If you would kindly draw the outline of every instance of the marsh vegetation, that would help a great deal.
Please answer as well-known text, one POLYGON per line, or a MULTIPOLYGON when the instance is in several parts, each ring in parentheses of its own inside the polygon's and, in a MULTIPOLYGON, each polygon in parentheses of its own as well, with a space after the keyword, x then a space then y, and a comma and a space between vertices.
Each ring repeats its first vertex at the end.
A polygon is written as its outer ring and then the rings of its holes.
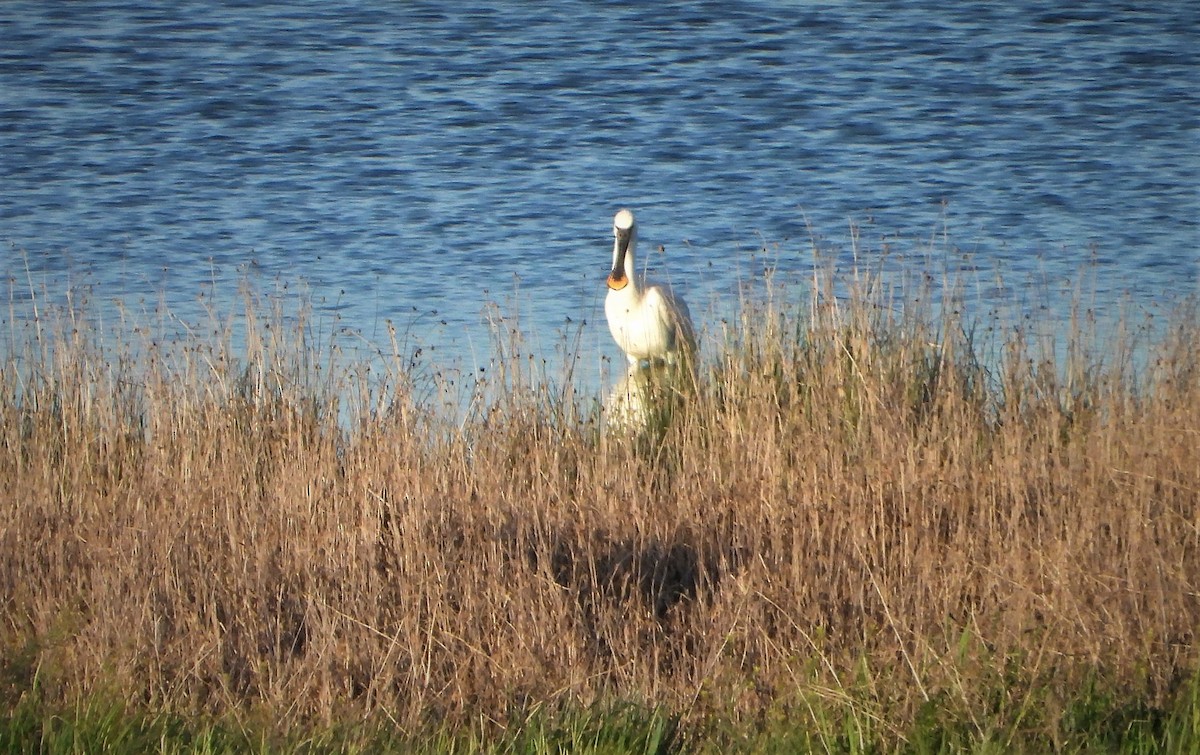
POLYGON ((77 306, 9 324, 0 376, 0 698, 10 715, 30 704, 64 709, 100 695, 122 707, 224 721, 255 721, 270 733, 367 721, 406 736, 429 730, 506 733, 534 716, 619 703, 645 707, 661 747, 753 746, 745 733, 784 729, 803 746, 838 750, 916 748, 921 730, 949 742, 1070 749, 1081 731, 1197 739, 1195 631, 1200 624, 1200 340, 1194 301, 1161 316, 1152 339, 1139 339, 1138 323, 1097 334, 1084 315, 1050 347, 1021 327, 965 318, 910 292, 884 290, 878 277, 821 274, 806 297, 789 304, 768 293, 746 303, 739 320, 707 333, 708 352, 693 383, 639 432, 604 433, 604 411, 515 357, 478 379, 484 400, 452 419, 438 411, 436 376, 416 369, 394 339, 361 364, 338 357, 336 339, 314 337, 312 324, 250 296, 243 312, 214 313, 212 328, 165 342, 137 323, 103 334, 77 306))

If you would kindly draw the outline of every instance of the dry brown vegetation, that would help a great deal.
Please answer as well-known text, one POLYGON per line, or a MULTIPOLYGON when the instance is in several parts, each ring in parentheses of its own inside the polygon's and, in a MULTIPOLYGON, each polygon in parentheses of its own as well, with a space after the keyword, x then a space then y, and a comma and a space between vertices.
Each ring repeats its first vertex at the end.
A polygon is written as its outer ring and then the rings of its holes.
POLYGON ((1141 363, 1119 334, 1088 351, 1084 333, 1052 360, 1016 329, 981 345, 956 320, 881 294, 870 281, 839 302, 819 294, 799 312, 777 310, 766 297, 740 326, 708 337, 724 342, 669 418, 636 437, 600 433, 600 419, 510 360, 491 381, 492 403, 456 424, 417 400, 416 378, 398 353, 385 371, 341 368, 305 338, 306 326, 249 320, 247 343, 234 355, 228 320, 217 336, 161 345, 131 328, 116 344, 85 326, 86 312, 12 325, 0 378, 0 632, 5 700, 32 689, 66 702, 103 688, 135 704, 185 711, 257 713, 278 721, 381 716, 409 728, 434 718, 477 720, 564 701, 647 700, 695 720, 843 717, 854 725, 898 732, 930 700, 984 726, 991 716, 1045 720, 1063 705, 1052 690, 1096 683, 1140 699, 1162 699, 1194 672, 1200 611, 1200 335, 1194 309, 1181 309, 1141 363))

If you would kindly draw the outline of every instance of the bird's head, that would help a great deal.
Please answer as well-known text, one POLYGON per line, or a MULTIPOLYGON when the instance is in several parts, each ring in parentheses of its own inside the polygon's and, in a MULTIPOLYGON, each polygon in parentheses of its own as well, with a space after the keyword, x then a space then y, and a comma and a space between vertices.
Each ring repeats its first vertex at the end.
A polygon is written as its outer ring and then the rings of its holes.
POLYGON ((607 280, 608 287, 612 290, 620 290, 626 287, 630 281, 625 269, 625 260, 629 253, 636 235, 635 225, 633 213, 627 209, 621 209, 615 214, 613 222, 614 244, 613 265, 607 280))

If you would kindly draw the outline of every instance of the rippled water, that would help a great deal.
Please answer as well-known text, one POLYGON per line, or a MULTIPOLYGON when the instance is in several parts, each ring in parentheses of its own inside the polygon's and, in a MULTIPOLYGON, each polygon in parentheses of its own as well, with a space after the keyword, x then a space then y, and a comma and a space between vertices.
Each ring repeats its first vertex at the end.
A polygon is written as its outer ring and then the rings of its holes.
POLYGON ((617 357, 604 325, 602 305, 614 209, 628 205, 639 213, 643 258, 683 287, 701 321, 728 308, 739 283, 759 269, 749 255, 766 243, 772 263, 797 274, 810 262, 810 236, 848 256, 850 223, 860 224, 868 251, 884 243, 915 251, 936 235, 939 250, 963 250, 981 268, 999 267, 1013 286, 1033 278, 1067 281, 1087 262, 1101 305, 1128 296, 1145 303, 1196 290, 1200 175, 1198 17, 1192 3, 1132 11, 1106 1, 1070 11, 1037 3, 862 3, 717 2, 489 4, 459 13, 440 3, 7 3, 0 10, 0 212, 1 272, 16 281, 17 313, 29 279, 37 285, 87 284, 96 301, 165 302, 186 319, 200 311, 196 296, 208 283, 232 296, 243 270, 288 284, 306 282, 323 316, 379 341, 389 318, 436 359, 485 363, 492 353, 484 303, 520 313, 533 350, 552 351, 564 333, 579 335, 588 353, 617 357))

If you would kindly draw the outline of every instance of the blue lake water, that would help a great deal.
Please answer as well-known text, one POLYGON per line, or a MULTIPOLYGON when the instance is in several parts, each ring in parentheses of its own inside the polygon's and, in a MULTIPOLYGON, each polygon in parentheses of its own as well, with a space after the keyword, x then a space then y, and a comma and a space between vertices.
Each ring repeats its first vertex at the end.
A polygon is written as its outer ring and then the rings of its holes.
POLYGON ((202 316, 204 290, 234 301, 242 275, 312 293, 317 320, 382 344, 389 319, 426 359, 471 370, 494 356, 488 312, 518 317, 532 354, 556 354, 577 338, 585 357, 576 373, 585 384, 598 384, 620 359, 603 319, 613 211, 627 205, 639 214, 642 259, 684 291, 703 331, 733 306, 739 286, 769 265, 801 277, 811 261, 812 239, 848 264, 852 223, 860 228, 859 252, 870 255, 886 245, 919 257, 921 250, 1001 273, 1012 291, 1036 280, 1067 289, 1085 264, 1098 308, 1129 301, 1150 306, 1197 290, 1200 241, 1200 12, 1196 3, 1167 3, 1148 11, 1102 1, 1071 10, 1045 3, 793 3, 789 2, 481 3, 468 12, 440 3, 47 3, 4 2, 0 19, 0 271, 14 283, 10 319, 28 316, 27 290, 85 286, 94 302, 124 301, 135 312, 164 304, 186 321, 202 316))

